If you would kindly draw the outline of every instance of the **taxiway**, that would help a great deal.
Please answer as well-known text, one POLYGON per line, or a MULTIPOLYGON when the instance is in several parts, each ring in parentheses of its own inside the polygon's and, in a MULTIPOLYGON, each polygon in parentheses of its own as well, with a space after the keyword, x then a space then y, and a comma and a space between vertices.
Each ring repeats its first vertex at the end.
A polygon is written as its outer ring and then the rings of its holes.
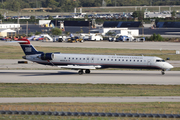
POLYGON ((93 70, 92 69, 91 74, 86 74, 80 75, 76 72, 78 71, 68 70, 0 70, 0 74, 1 78, 0 79, 0 83, 75 83, 84 84, 88 83, 95 84, 146 84, 167 85, 180 85, 180 79, 179 81, 180 75, 180 71, 166 71, 166 75, 161 75, 161 71, 138 71, 110 70, 93 70))
POLYGON ((133 96, 135 97, 28 97, 12 98, 0 98, 0 103, 25 103, 44 102, 81 102, 85 103, 92 102, 97 102, 95 103, 102 102, 100 103, 105 102, 180 102, 180 97, 178 96, 155 96, 141 97, 137 97, 133 96))

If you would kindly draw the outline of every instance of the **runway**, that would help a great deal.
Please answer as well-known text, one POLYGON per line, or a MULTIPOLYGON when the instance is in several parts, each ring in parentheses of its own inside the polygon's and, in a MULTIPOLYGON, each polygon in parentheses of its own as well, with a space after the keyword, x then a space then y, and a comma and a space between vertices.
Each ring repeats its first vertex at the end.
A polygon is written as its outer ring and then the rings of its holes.
POLYGON ((75 83, 84 84, 88 83, 95 84, 146 84, 167 85, 180 85, 180 79, 179 81, 180 75, 180 71, 166 71, 166 75, 161 75, 161 71, 134 71, 114 70, 93 70, 92 69, 91 74, 86 74, 80 75, 76 72, 78 71, 68 70, 0 70, 0 74, 1 78, 0 79, 0 83, 75 83))
POLYGON ((180 97, 178 96, 164 96, 166 97, 160 96, 149 96, 147 97, 30 97, 10 98, 0 98, 0 103, 25 103, 44 102, 79 102, 86 103, 97 102, 95 103, 101 102, 99 103, 108 102, 140 102, 180 102, 180 97))

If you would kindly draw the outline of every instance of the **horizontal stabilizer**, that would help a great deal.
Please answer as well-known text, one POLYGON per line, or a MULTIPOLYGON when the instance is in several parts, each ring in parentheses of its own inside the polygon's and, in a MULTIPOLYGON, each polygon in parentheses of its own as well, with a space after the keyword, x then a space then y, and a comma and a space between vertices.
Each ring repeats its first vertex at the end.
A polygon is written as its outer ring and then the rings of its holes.
POLYGON ((27 41, 7 41, 7 43, 27 43, 27 41))

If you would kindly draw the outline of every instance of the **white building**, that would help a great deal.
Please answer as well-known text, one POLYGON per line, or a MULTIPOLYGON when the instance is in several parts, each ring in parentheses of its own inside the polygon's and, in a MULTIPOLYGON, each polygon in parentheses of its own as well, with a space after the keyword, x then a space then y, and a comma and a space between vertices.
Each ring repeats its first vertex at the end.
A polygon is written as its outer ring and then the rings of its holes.
POLYGON ((49 22, 50 24, 51 20, 39 20, 39 25, 43 25, 47 24, 49 27, 49 22))
POLYGON ((139 30, 138 29, 134 29, 122 28, 102 28, 98 29, 90 30, 90 33, 100 34, 104 36, 109 32, 114 33, 114 35, 120 35, 118 36, 122 35, 126 35, 129 36, 127 35, 135 36, 139 36, 139 30))
POLYGON ((20 24, 0 24, 0 29, 19 29, 20 28, 20 24))
POLYGON ((162 18, 171 17, 171 15, 172 17, 171 12, 165 11, 163 12, 144 12, 144 18, 162 18))

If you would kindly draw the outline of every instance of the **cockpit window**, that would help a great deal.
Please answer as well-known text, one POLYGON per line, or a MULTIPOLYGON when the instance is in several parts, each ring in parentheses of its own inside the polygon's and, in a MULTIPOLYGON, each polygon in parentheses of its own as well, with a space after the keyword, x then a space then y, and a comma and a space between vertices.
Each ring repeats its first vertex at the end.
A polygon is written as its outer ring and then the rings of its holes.
POLYGON ((156 62, 165 62, 165 60, 156 60, 156 62))

